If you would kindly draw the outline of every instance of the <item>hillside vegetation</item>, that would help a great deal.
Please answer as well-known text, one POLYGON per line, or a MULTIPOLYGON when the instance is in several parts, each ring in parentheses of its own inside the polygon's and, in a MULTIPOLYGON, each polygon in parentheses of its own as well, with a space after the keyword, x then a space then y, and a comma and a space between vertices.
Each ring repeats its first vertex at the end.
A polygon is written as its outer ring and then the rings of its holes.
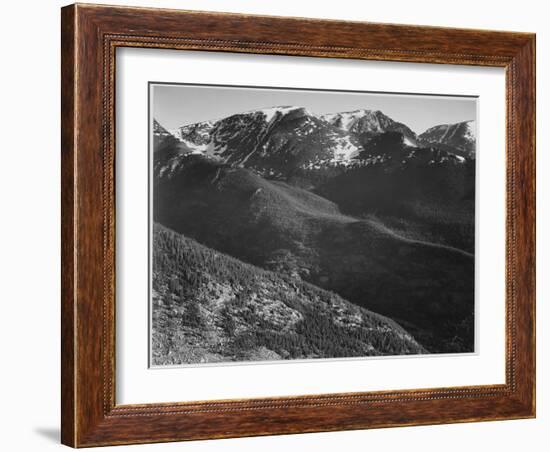
POLYGON ((155 223, 153 231, 153 295, 152 364, 157 365, 231 361, 261 361, 268 360, 418 354, 426 352, 405 330, 392 320, 349 303, 334 293, 326 291, 295 278, 279 275, 242 262, 201 245, 195 241, 155 223))
POLYGON ((325 289, 333 291, 355 304, 404 322, 430 352, 446 352, 466 350, 473 348, 474 335, 470 323, 474 308, 474 260, 472 254, 453 247, 405 237, 388 228, 374 217, 361 219, 342 214, 336 204, 315 194, 279 181, 269 181, 247 169, 230 167, 197 157, 171 177, 159 180, 155 188, 154 213, 155 220, 210 247, 257 266, 302 279, 325 289))

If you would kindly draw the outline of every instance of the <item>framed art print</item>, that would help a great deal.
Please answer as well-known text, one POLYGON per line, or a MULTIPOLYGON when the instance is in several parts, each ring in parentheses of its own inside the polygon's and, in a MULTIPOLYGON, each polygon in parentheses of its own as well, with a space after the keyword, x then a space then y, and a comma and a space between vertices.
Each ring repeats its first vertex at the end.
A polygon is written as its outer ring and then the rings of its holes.
POLYGON ((207 363, 249 362, 436 354, 475 353, 475 158, 477 102, 475 98, 203 85, 150 84, 151 147, 150 152, 150 261, 151 287, 150 364, 154 367, 207 363), (405 122, 398 122, 386 114, 390 110, 405 122), (456 142, 454 152, 442 148, 456 142))
POLYGON ((534 417, 535 413, 534 277, 535 273, 534 185, 534 34, 85 5, 76 4, 62 9, 62 442, 73 447, 169 441, 534 417))

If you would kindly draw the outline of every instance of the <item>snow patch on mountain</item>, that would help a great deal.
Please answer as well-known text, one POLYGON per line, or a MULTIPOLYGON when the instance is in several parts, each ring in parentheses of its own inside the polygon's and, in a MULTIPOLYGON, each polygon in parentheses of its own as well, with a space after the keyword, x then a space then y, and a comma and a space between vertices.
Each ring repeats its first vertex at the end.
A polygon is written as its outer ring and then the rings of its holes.
POLYGON ((415 147, 417 147, 417 144, 407 137, 404 137, 404 144, 408 146, 415 147))
POLYGON ((383 132, 382 127, 377 117, 377 115, 382 112, 363 109, 353 111, 324 114, 320 117, 341 130, 351 131, 358 122, 366 118, 370 126, 370 130, 374 132, 383 132))
POLYGON ((330 161, 334 163, 343 162, 347 162, 358 156, 360 151, 358 147, 354 144, 348 136, 343 136, 335 139, 336 145, 334 152, 334 158, 330 161))
POLYGON ((452 147, 467 157, 475 157, 476 147, 476 122, 473 120, 450 124, 445 124, 437 125, 428 129, 418 137, 423 143, 429 145, 433 144, 452 147))
POLYGON ((253 113, 257 111, 264 114, 266 123, 270 123, 277 114, 281 117, 296 109, 301 107, 285 106, 279 106, 275 107, 268 108, 247 112, 245 113, 253 113))
MULTIPOLYGON (((353 167, 380 164, 400 149, 421 150, 435 145, 446 152, 430 163, 438 164, 450 159, 459 164, 472 155, 470 149, 475 149, 475 121, 453 124, 446 124, 433 127, 418 137, 409 127, 392 119, 380 111, 366 109, 317 115, 303 107, 291 106, 276 106, 236 114, 220 119, 185 125, 169 132, 154 121, 155 138, 170 133, 180 144, 176 155, 169 158, 177 160, 188 155, 200 155, 233 166, 250 168, 265 176, 283 175, 295 169, 319 169, 333 167, 353 167), (385 150, 380 149, 380 137, 386 137, 385 150), (391 134, 402 137, 400 141, 393 138, 391 134), (455 160, 455 154, 460 154, 455 160)), ((170 174, 178 164, 171 160, 165 171, 170 174)))
POLYGON ((353 125, 359 117, 365 114, 366 110, 355 110, 355 111, 336 113, 329 113, 321 115, 321 118, 342 130, 349 131, 353 125))

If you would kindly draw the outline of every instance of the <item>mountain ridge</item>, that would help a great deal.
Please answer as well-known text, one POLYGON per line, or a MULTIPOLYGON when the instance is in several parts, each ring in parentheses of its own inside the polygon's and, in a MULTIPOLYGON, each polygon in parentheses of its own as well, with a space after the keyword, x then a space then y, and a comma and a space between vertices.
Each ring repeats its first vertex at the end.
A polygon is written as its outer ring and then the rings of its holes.
MULTIPOLYGON (((455 148, 433 134, 418 136, 404 124, 395 121, 377 110, 354 110, 349 112, 314 115, 303 107, 281 106, 235 114, 215 121, 207 121, 179 127, 170 138, 155 132, 155 152, 170 147, 172 165, 182 165, 189 155, 200 155, 232 166, 248 168, 269 179, 292 181, 310 189, 329 179, 351 169, 373 165, 391 167, 425 159, 424 164, 445 164, 462 165, 466 159, 475 158, 475 152, 455 148)), ((475 143, 470 140, 468 145, 475 148, 475 143)))
MULTIPOLYGON (((321 164, 327 166, 350 165, 358 163, 358 155, 369 148, 369 140, 385 132, 397 132, 402 135, 404 144, 410 147, 423 147, 433 145, 443 145, 446 151, 462 157, 474 158, 475 138, 473 131, 472 121, 430 127, 424 132, 418 135, 404 124, 394 120, 379 110, 360 109, 342 112, 315 114, 304 107, 296 106, 279 106, 238 113, 215 120, 203 121, 175 128, 172 134, 175 138, 184 143, 191 153, 200 154, 232 164, 241 166, 254 164, 261 167, 264 160, 271 154, 276 154, 278 158, 294 159, 294 165, 305 168, 321 164)), ((267 175, 276 176, 277 170, 270 167, 272 173, 267 175)))
POLYGON ((429 128, 419 136, 420 141, 428 144, 437 145, 441 145, 447 148, 451 148, 460 155, 471 158, 475 158, 476 148, 476 124, 474 120, 461 121, 463 122, 447 124, 440 124, 429 128))

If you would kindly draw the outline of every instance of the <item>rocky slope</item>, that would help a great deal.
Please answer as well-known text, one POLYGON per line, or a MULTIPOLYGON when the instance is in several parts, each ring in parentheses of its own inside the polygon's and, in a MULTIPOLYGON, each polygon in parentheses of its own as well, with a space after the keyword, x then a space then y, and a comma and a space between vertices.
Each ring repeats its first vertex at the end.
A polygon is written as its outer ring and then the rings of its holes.
POLYGON ((155 151, 162 146, 163 142, 168 139, 174 139, 173 135, 169 132, 155 119, 153 121, 153 137, 154 141, 153 143, 155 151))
POLYGON ((251 361, 371 356, 398 354, 418 354, 426 352, 407 332, 393 321, 347 302, 337 295, 323 290, 294 278, 279 275, 247 264, 201 245, 195 241, 155 224, 153 231, 153 300, 152 365, 183 364, 206 362, 251 361))
POLYGON ((201 154, 232 165, 250 168, 269 177, 284 177, 295 169, 323 163, 329 165, 347 165, 360 151, 359 143, 348 133, 334 126, 322 118, 301 107, 276 107, 238 114, 220 120, 190 125, 178 129, 176 136, 196 154, 201 154))
MULTIPOLYGON (((360 155, 374 155, 375 138, 389 132, 400 133, 404 146, 426 148, 434 146, 461 160, 475 157, 475 121, 434 126, 418 136, 407 126, 396 121, 379 111, 365 109, 347 112, 317 115, 302 107, 282 106, 236 114, 222 119, 183 126, 173 131, 172 136, 184 145, 188 152, 202 155, 230 164, 250 168, 270 177, 287 177, 289 172, 299 169, 318 169, 323 167, 354 166, 368 164, 360 155)), ((155 137, 164 138, 168 132, 155 120, 154 129, 155 137)))
POLYGON ((432 145, 441 146, 446 149, 451 149, 456 153, 462 156, 470 158, 475 158, 476 146, 476 126, 475 121, 465 121, 460 123, 438 125, 428 129, 419 136, 420 141, 428 145, 432 145))
POLYGON ((404 136, 405 144, 412 146, 418 146, 418 138, 414 132, 407 126, 394 120, 378 110, 359 109, 354 111, 328 114, 322 115, 322 118, 340 129, 348 132, 356 136, 360 141, 365 142, 372 137, 385 132, 399 132, 404 136))

